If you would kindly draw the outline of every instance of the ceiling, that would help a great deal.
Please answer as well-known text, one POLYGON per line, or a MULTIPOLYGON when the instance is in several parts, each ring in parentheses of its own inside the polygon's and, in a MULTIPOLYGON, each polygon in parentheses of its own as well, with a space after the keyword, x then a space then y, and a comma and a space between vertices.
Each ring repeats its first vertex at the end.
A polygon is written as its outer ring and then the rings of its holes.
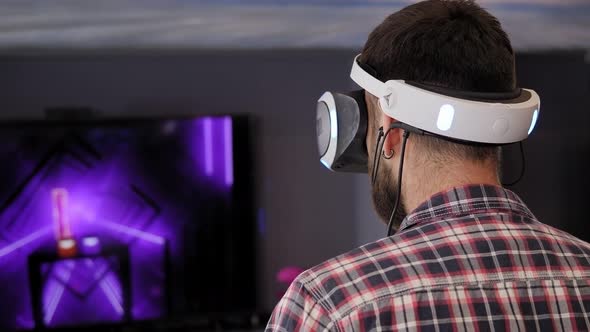
MULTIPOLYGON (((217 0, 170 0, 166 1, 144 0, 102 0, 98 1, 78 0, 3 0, 0 4, 0 50, 50 49, 138 49, 145 48, 168 49, 221 48, 280 48, 337 47, 358 48, 362 46, 368 33, 387 15, 415 1, 355 0, 217 0)), ((498 17, 509 34, 516 49, 590 48, 590 0, 483 0, 478 2, 498 17)))

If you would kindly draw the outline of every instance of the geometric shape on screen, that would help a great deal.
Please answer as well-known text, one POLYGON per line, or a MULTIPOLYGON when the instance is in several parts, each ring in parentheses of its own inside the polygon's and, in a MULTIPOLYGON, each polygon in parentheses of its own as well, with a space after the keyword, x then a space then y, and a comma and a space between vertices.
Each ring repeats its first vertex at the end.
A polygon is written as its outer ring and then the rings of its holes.
POLYGON ((54 263, 53 266, 51 278, 53 278, 63 285, 69 290, 78 296, 83 298, 94 289, 107 273, 111 271, 111 264, 115 264, 112 257, 110 260, 104 259, 88 259, 76 260, 68 260, 54 263))

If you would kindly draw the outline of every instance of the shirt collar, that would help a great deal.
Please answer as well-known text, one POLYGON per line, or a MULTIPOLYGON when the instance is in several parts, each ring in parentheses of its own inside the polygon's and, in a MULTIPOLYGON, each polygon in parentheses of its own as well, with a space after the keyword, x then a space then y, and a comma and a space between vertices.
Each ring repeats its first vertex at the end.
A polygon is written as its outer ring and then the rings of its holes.
POLYGON ((460 187, 455 187, 445 191, 437 193, 421 204, 404 219, 399 227, 398 232, 411 227, 419 223, 427 221, 439 220, 443 218, 451 218, 458 215, 472 214, 478 211, 512 212, 527 216, 531 218, 536 219, 532 213, 515 193, 507 189, 497 186, 483 185, 468 185, 460 187))

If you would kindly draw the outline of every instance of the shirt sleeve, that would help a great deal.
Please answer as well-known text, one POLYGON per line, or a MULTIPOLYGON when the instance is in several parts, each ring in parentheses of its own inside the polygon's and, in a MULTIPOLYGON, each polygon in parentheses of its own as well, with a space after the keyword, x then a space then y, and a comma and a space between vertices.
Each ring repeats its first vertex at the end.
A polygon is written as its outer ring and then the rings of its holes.
POLYGON ((326 310, 319 304, 308 290, 299 281, 294 281, 275 308, 267 325, 265 332, 308 331, 323 331, 327 330, 332 326, 331 321, 326 310))

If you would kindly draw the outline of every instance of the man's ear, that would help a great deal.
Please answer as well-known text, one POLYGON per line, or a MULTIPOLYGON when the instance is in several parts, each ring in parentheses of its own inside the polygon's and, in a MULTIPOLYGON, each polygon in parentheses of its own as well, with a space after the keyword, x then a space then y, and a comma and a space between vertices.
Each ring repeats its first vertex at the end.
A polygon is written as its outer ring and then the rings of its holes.
MULTIPOLYGON (((396 128, 391 130, 384 140, 383 146, 383 150, 386 155, 390 155, 394 151, 399 151, 399 146, 402 140, 403 130, 399 128, 396 128)), ((383 127, 384 134, 388 131, 391 125, 398 121, 381 111, 381 124, 383 127)))

